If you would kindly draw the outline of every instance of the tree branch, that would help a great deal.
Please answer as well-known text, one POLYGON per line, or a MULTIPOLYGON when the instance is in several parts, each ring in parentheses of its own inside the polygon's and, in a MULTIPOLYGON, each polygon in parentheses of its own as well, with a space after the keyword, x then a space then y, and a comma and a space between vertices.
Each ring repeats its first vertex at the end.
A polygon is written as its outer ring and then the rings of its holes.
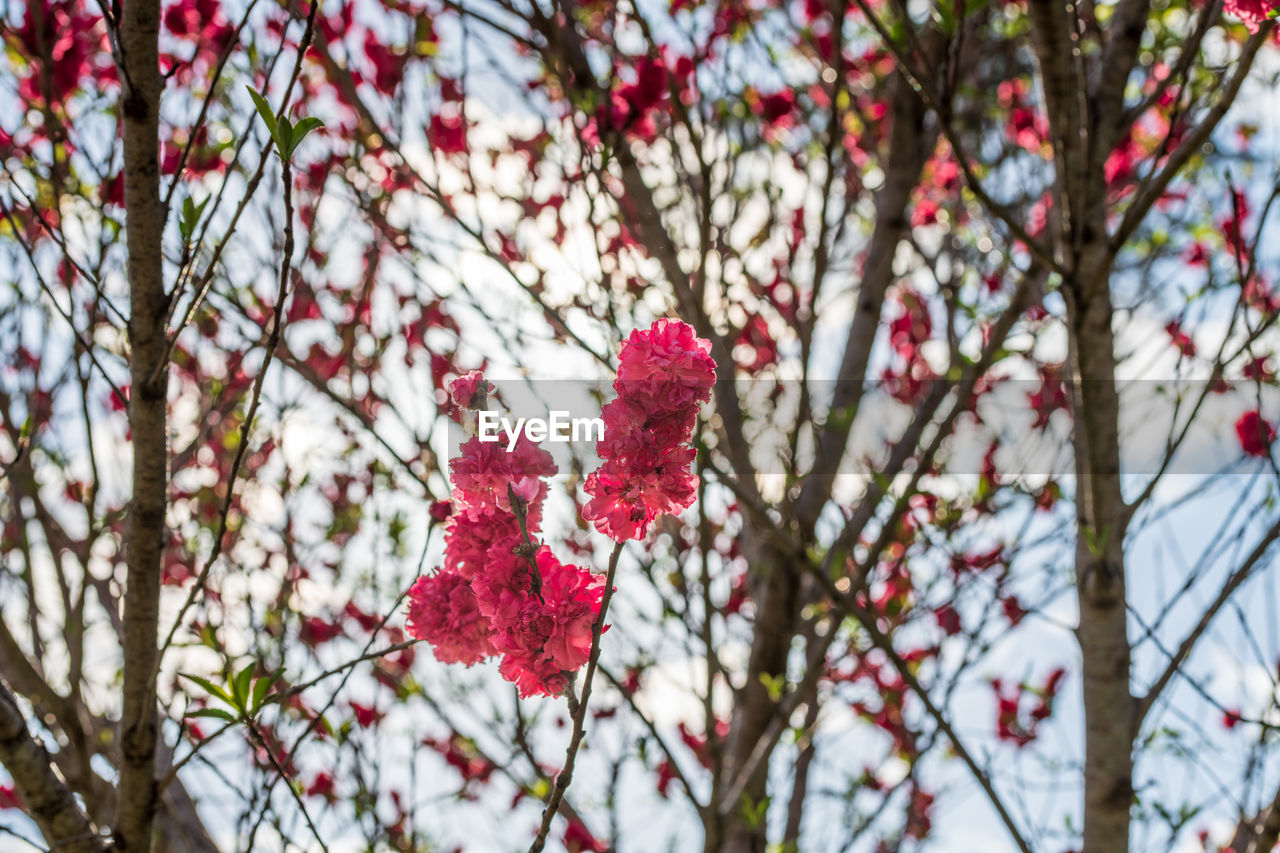
POLYGON ((52 760, 44 746, 29 733, 23 715, 4 682, 0 681, 0 761, 13 779, 26 809, 39 828, 46 841, 62 853, 104 853, 106 846, 77 804, 71 791, 54 772, 52 760))
MULTIPOLYGON (((592 684, 599 660, 604 623, 612 596, 617 565, 623 549, 623 542, 615 544, 605 578, 605 586, 600 608, 592 632, 592 644, 584 674, 582 693, 573 712, 573 727, 564 766, 558 774, 543 814, 540 829, 528 853, 539 853, 544 847, 552 823, 571 781, 577 754, 585 733, 585 721, 592 684)), ((572 684, 569 685, 569 695, 572 701, 572 684)))
POLYGON ((1118 251, 1134 233, 1151 207, 1158 201, 1171 181, 1209 138, 1233 103, 1259 51, 1270 39, 1274 25, 1270 20, 1262 24, 1257 33, 1253 34, 1245 45, 1234 72, 1223 87, 1218 101, 1201 122, 1185 136, 1180 144, 1168 158, 1163 169, 1151 176, 1142 186, 1126 211, 1123 219, 1111 239, 1112 251, 1118 251))
POLYGON ((1249 580, 1257 566, 1265 558, 1271 547, 1280 537, 1280 520, 1277 520, 1255 546, 1243 563, 1229 575, 1218 594, 1174 652, 1163 671, 1143 697, 1139 701, 1133 723, 1134 736, 1146 715, 1179 671, 1201 638, 1217 615, 1240 587, 1249 580))

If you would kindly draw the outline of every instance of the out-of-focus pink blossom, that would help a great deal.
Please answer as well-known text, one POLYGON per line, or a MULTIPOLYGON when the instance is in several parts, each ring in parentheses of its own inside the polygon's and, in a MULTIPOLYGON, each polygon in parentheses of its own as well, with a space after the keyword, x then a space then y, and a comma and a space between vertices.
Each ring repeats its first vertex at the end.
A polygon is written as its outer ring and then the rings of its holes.
POLYGON ((1247 455, 1258 457, 1265 457, 1269 455, 1271 446, 1275 439, 1276 433, 1275 427, 1261 416, 1260 412, 1255 410, 1246 413, 1239 418, 1234 426, 1242 448, 1247 455))

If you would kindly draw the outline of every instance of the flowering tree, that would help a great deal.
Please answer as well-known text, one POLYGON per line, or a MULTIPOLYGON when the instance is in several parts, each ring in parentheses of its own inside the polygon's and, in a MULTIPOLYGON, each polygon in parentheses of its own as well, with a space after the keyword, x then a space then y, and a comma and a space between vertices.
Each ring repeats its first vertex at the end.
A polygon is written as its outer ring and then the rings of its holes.
POLYGON ((1274 234, 1276 29, 1267 0, 1076 3, 729 2, 593 3, 468 0, 298 3, 35 0, 5 7, 0 206, 5 286, 0 302, 0 831, 8 841, 61 851, 374 848, 816 850, 983 849, 1024 851, 1272 850, 1280 833, 1280 771, 1271 748, 1277 722, 1276 459, 1274 234), (602 391, 602 440, 558 464, 546 441, 482 442, 478 422, 527 387, 550 403, 569 384, 602 391))

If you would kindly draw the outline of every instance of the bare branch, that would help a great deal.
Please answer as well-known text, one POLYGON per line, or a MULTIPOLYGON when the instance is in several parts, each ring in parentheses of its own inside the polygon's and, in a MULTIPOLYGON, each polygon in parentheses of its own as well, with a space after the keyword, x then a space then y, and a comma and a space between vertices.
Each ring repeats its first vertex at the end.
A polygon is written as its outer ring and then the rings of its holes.
POLYGON ((1133 723, 1135 737, 1142 721, 1163 692, 1178 673, 1196 645, 1215 618, 1240 587, 1250 579, 1273 545, 1280 537, 1280 520, 1276 520, 1255 546, 1248 556, 1227 578, 1215 599, 1203 613, 1197 623, 1186 636, 1173 654, 1162 672, 1138 703, 1133 723))
POLYGON ((77 804, 71 791, 54 772, 52 760, 44 746, 29 733, 23 715, 4 682, 0 681, 0 761, 13 779, 25 807, 50 845, 65 853, 104 853, 106 846, 77 804))

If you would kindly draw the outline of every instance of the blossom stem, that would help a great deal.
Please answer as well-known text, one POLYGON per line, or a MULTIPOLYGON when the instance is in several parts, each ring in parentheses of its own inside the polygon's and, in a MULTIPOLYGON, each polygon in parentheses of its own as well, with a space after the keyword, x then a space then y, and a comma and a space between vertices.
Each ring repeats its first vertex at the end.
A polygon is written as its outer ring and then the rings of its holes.
POLYGON ((529 849, 529 853, 540 853, 544 848, 550 827, 571 782, 576 756, 583 739, 585 720, 592 683, 598 664, 601 648, 601 639, 607 612, 612 596, 617 565, 625 542, 618 542, 611 553, 599 612, 592 629, 592 643, 586 668, 581 696, 572 714, 573 726, 563 768, 557 776, 543 813, 540 829, 533 843, 529 849))
POLYGON ((531 578, 531 590, 541 603, 546 604, 541 591, 542 587, 540 573, 537 565, 536 556, 538 548, 528 530, 527 519, 527 503, 516 494, 513 484, 508 482, 507 488, 510 505, 517 522, 521 536, 524 541, 519 552, 528 561, 531 578))

